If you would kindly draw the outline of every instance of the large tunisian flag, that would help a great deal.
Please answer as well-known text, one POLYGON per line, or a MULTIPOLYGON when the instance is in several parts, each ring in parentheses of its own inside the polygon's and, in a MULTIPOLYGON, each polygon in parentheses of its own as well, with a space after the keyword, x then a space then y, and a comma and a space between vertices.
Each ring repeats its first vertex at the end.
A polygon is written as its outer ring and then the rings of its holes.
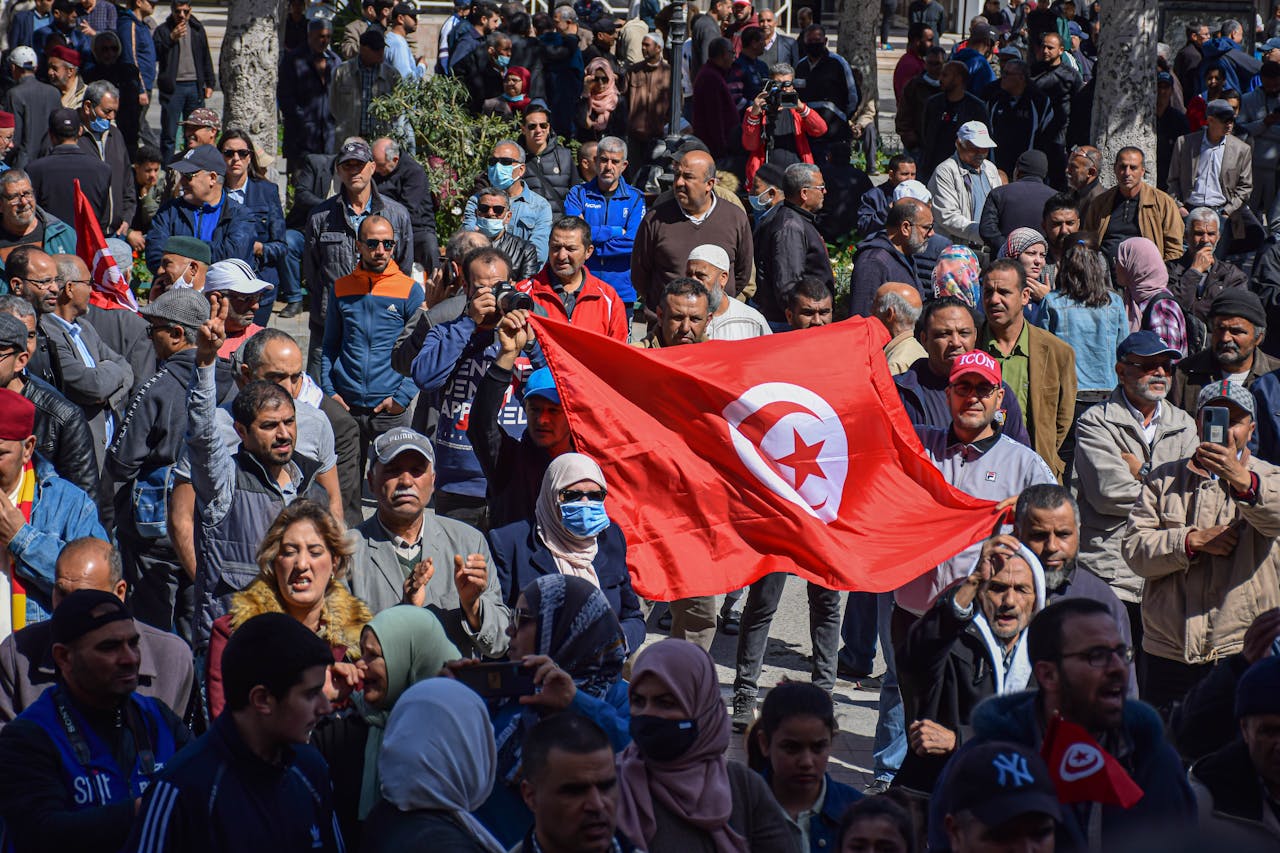
POLYGON ((740 341, 714 341, 659 350, 641 350, 555 320, 534 317, 535 328, 559 389, 577 449, 599 461, 609 483, 608 513, 626 532, 633 585, 640 594, 659 601, 736 590, 771 571, 788 571, 827 587, 880 592, 896 588, 989 534, 999 514, 992 502, 973 498, 949 486, 925 455, 902 406, 881 350, 888 337, 880 323, 858 318, 819 328, 740 341))
POLYGON ((91 303, 105 309, 126 309, 137 311, 139 307, 135 297, 124 278, 107 246, 100 226, 90 204, 80 188, 79 180, 75 180, 75 228, 77 236, 77 254, 83 260, 90 271, 92 286, 91 303))

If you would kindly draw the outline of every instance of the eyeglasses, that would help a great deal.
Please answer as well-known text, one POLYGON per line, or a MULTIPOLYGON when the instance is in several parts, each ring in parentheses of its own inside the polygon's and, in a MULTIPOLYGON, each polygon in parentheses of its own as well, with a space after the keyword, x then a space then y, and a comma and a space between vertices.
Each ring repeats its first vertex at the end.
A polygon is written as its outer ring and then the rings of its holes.
POLYGON ((603 489, 597 490, 588 490, 564 489, 559 492, 560 503, 572 503, 584 500, 600 501, 604 501, 607 495, 607 491, 603 489))
POLYGON ((487 205, 477 204, 476 210, 478 214, 485 215, 501 216, 505 213, 507 208, 502 205, 487 205))
POLYGON ((23 200, 30 200, 34 199, 34 194, 32 190, 28 190, 13 194, 4 194, 0 197, 6 202, 11 204, 23 200))
POLYGON ((536 613, 528 609, 518 608, 513 610, 513 618, 512 623, 513 627, 513 631, 518 632, 523 624, 527 622, 535 622, 537 617, 536 613))
POLYGON ((251 155, 250 149, 225 149, 222 153, 225 159, 248 159, 251 155))
POLYGON ((930 222, 925 224, 919 224, 911 221, 912 225, 925 233, 933 233, 935 229, 934 223, 930 222))
POLYGON ((376 250, 380 248, 390 250, 394 248, 396 244, 396 240, 392 239, 365 239, 361 242, 370 250, 376 250))
POLYGON ((1091 667, 1101 669, 1109 664, 1113 655, 1119 657, 1123 664, 1128 664, 1132 662, 1134 655, 1134 650, 1126 644, 1121 644, 1114 647, 1098 646, 1078 652, 1062 653, 1059 658, 1079 658, 1085 660, 1091 667))
POLYGON ((828 191, 824 183, 821 185, 816 185, 804 187, 803 189, 815 190, 824 193, 828 191))
POLYGON ((13 350, 0 354, 0 362, 10 357, 15 357, 21 352, 26 352, 25 348, 24 350, 13 350))
POLYGON ((56 277, 52 277, 44 279, 39 279, 23 278, 19 277, 19 280, 41 287, 45 287, 58 281, 56 277))
POLYGON ((68 279, 63 282, 63 284, 69 284, 85 286, 92 286, 92 281, 88 279, 83 280, 77 279, 68 279))
POLYGON ((981 399, 988 399, 995 393, 999 386, 988 383, 982 383, 977 385, 967 382, 952 382, 949 387, 956 393, 962 397, 970 397, 975 395, 981 399))
POLYGON ((491 156, 488 161, 488 165, 490 166, 499 164, 508 166, 520 164, 518 159, 511 157, 493 157, 491 156))
POLYGON ((175 327, 174 325, 164 324, 149 324, 146 333, 148 338, 152 338, 157 331, 167 331, 175 327))
POLYGON ((1147 364, 1127 360, 1123 360, 1122 363, 1143 373, 1152 373, 1159 370, 1169 374, 1172 373, 1174 361, 1170 360, 1163 360, 1158 362, 1147 364))

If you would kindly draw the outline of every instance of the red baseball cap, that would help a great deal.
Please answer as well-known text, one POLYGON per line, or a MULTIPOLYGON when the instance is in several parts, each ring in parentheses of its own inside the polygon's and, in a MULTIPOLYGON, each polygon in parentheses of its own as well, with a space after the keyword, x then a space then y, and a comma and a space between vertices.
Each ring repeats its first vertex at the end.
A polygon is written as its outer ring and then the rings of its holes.
POLYGON ((34 434, 35 406, 22 395, 6 388, 0 388, 0 441, 24 441, 34 434))
POLYGON ((954 361, 949 377, 949 382, 954 382, 959 378, 966 375, 976 375, 997 386, 1002 383, 1000 366, 990 355, 980 350, 974 350, 958 356, 954 361))

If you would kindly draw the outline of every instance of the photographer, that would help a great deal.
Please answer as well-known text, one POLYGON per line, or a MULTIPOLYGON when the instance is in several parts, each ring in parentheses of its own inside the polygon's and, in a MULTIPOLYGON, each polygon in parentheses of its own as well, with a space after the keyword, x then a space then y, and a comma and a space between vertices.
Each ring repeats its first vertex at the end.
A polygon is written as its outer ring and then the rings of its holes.
POLYGON ((814 160, 809 143, 810 138, 820 137, 827 133, 828 127, 821 115, 799 99, 794 88, 795 72, 790 65, 779 63, 770 68, 770 79, 746 111, 742 134, 742 144, 748 154, 747 181, 749 186, 755 173, 773 150, 791 151, 801 162, 812 164, 814 160))
POLYGON ((625 305, 613 287, 590 273, 584 266, 594 252, 590 226, 580 216, 561 217, 552 228, 549 243, 549 259, 545 268, 532 279, 517 286, 548 314, 580 327, 626 342, 629 336, 629 327, 625 305))

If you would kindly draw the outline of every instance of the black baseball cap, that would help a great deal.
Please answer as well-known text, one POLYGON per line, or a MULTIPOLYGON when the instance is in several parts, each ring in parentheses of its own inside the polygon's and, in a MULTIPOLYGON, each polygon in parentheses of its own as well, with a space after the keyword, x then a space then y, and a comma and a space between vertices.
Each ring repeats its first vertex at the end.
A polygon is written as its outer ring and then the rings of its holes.
POLYGON ((996 741, 977 745, 958 753, 950 769, 946 785, 947 813, 970 811, 987 827, 999 827, 1020 816, 1032 813, 1047 815, 1057 821, 1061 821, 1061 809, 1049 771, 1039 754, 1020 744, 996 741))
POLYGON ((51 638, 54 643, 66 645, 74 642, 85 635, 113 622, 133 619, 125 604, 113 593, 95 589, 79 589, 72 592, 62 600, 54 611, 51 618, 51 638))
POLYGON ((50 114, 48 122, 48 131, 56 136, 65 138, 76 135, 81 125, 78 113, 74 110, 67 108, 60 108, 55 110, 50 114))

